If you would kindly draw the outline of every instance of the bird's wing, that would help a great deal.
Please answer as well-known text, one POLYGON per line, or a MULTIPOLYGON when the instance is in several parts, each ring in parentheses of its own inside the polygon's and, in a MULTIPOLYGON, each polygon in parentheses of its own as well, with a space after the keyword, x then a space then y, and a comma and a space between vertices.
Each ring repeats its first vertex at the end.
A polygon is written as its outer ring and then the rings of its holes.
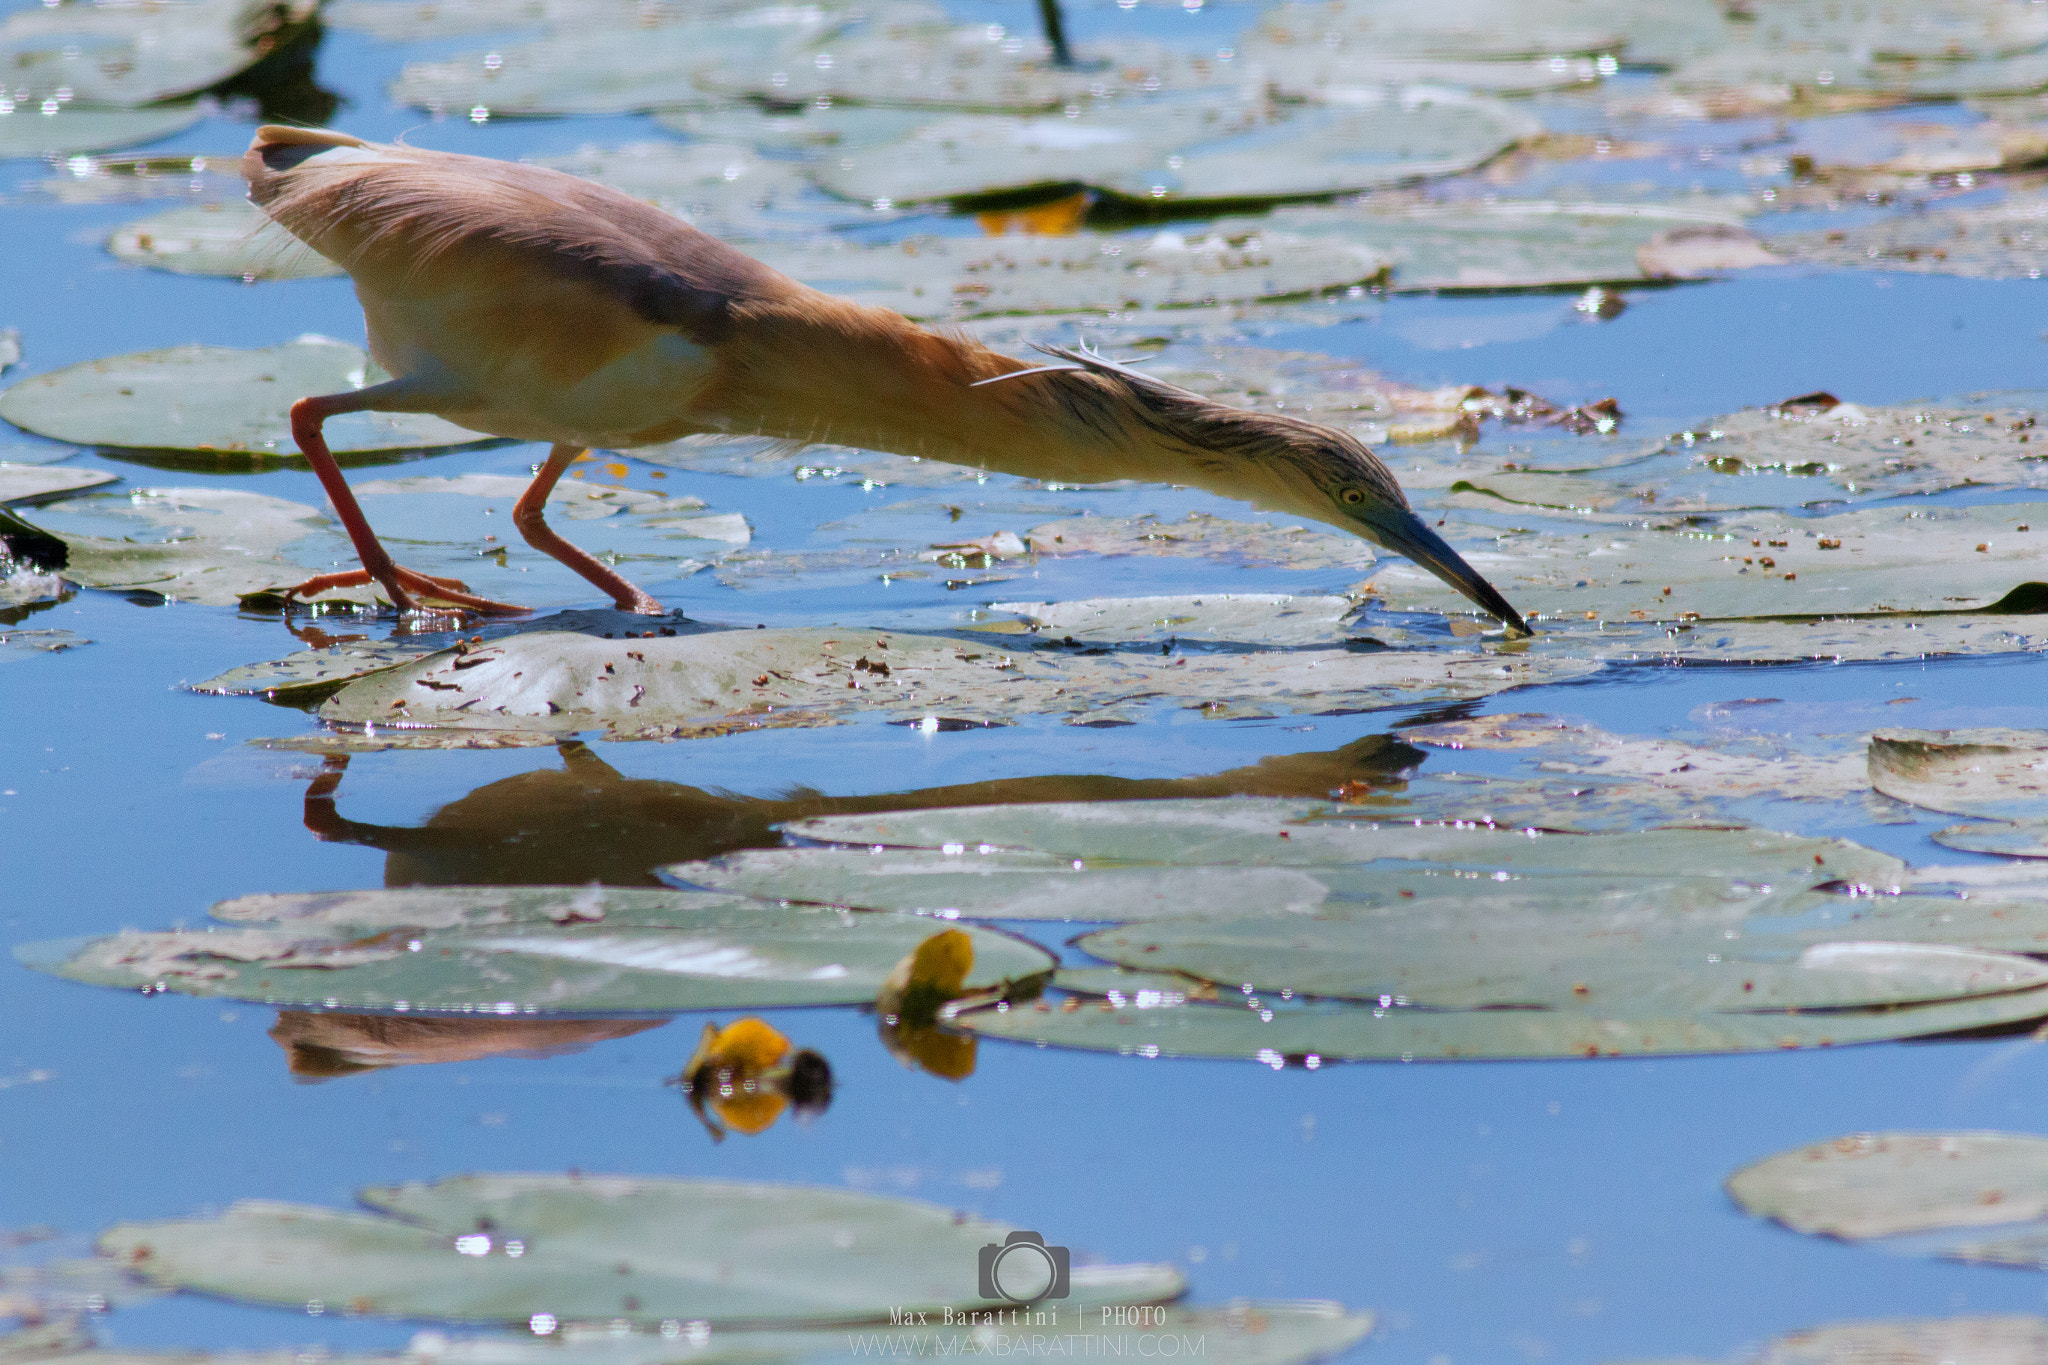
POLYGON ((654 206, 562 172, 483 158, 368 142, 331 131, 260 127, 244 160, 252 201, 287 229, 348 270, 361 284, 384 293, 421 285, 442 265, 469 272, 488 261, 491 269, 593 287, 651 325, 676 328, 696 343, 714 345, 722 340, 735 308, 789 297, 804 287, 654 206))

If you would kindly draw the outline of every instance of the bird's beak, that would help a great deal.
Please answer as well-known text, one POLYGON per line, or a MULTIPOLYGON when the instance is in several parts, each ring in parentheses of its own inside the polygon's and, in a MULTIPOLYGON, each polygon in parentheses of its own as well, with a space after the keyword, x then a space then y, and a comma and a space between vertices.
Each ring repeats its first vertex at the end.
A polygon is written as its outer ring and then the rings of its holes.
POLYGON ((1356 524, 1362 535, 1379 546, 1408 558, 1452 587, 1507 626, 1511 633, 1523 635, 1533 634, 1519 613, 1487 580, 1470 567, 1449 544, 1410 510, 1395 509, 1360 518, 1356 524))

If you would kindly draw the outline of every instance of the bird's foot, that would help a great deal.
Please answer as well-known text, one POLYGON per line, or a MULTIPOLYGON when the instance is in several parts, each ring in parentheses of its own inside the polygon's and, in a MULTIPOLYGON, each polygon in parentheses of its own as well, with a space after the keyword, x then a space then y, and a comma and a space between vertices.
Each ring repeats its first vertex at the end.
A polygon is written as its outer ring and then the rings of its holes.
POLYGON ((402 611, 423 610, 413 599, 413 594, 456 609, 487 614, 522 614, 530 609, 472 595, 460 580, 428 575, 392 564, 388 577, 380 577, 363 570, 316 576, 285 590, 283 596, 288 608, 293 599, 299 597, 311 598, 331 589, 363 586, 375 581, 383 587, 395 606, 402 611))

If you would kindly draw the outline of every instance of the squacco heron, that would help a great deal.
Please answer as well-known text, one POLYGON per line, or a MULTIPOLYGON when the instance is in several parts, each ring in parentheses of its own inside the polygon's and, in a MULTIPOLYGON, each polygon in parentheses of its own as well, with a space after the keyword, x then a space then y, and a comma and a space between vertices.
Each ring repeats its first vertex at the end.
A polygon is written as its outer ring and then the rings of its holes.
POLYGON ((291 410, 293 432, 350 536, 364 568, 297 584, 292 596, 376 581, 401 611, 423 598, 481 612, 520 610, 395 564, 370 528, 321 435, 325 418, 352 411, 427 412, 484 434, 552 444, 513 517, 526 541, 575 570, 629 612, 660 613, 653 598, 546 526, 543 504, 567 466, 589 447, 630 448, 705 433, 838 443, 1044 480, 1082 484, 1125 479, 1195 486, 1263 508, 1334 525, 1417 562, 1518 633, 1528 630, 1513 606, 1414 513, 1388 468, 1350 434, 1286 416, 1236 409, 1082 350, 1044 347, 1057 363, 1037 365, 800 284, 653 206, 567 174, 503 161, 363 141, 335 131, 262 126, 243 160, 252 198, 272 219, 352 275, 366 319, 370 354, 392 379, 356 391, 303 398, 291 410))

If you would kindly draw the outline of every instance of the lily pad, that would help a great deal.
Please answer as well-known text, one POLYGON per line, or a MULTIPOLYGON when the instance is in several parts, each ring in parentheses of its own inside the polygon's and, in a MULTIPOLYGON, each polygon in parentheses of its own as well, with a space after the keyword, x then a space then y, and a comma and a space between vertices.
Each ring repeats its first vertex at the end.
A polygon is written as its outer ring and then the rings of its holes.
POLYGON ((1236 84, 1233 64, 1139 40, 1086 44, 1083 63, 1067 69, 1053 66, 1047 44, 1035 35, 1012 35, 1000 24, 949 26, 928 21, 887 24, 849 36, 815 39, 806 46, 713 66, 699 61, 698 85, 720 95, 786 103, 811 103, 822 99, 872 105, 1026 112, 1057 109, 1094 100, 1137 98, 1160 91, 1179 91, 1236 84))
POLYGON ((146 7, 109 3, 82 3, 15 11, 0 26, 0 83, 9 89, 17 108, 44 103, 135 108, 209 90, 251 66, 304 32, 318 8, 311 0, 170 0, 146 7))
MULTIPOLYGON (((975 1304, 975 1256, 986 1241, 1000 1241, 1010 1229, 932 1205, 843 1191, 768 1184, 613 1176, 481 1175, 360 1191, 373 1213, 340 1212, 309 1206, 247 1200, 212 1218, 115 1226, 100 1237, 100 1250, 162 1284, 231 1298, 301 1307, 310 1300, 332 1301, 369 1315, 526 1324, 536 1314, 587 1320, 819 1323, 886 1321, 890 1307, 932 1311, 975 1304)), ((1073 1300, 1093 1305, 1173 1299, 1185 1282, 1168 1266, 1100 1265, 1072 1269, 1073 1300)))
POLYGON ((995 602, 987 610, 991 613, 1007 613, 1023 619, 1016 624, 997 622, 976 627, 996 634, 1019 628, 1049 638, 1123 642, 1174 640, 1185 642, 1228 642, 1267 645, 1327 644, 1346 637, 1343 622, 1358 606, 1352 598, 1219 593, 1207 595, 1093 599, 1061 602, 995 602))
POLYGON ((55 527, 66 547, 63 577, 84 587, 153 593, 169 599, 219 606, 236 605, 245 595, 302 580, 307 570, 284 555, 285 550, 308 537, 331 532, 323 515, 312 507, 238 489, 196 488, 192 489, 138 489, 123 498, 89 498, 55 504, 38 514, 44 528, 55 527), (116 534, 94 535, 72 531, 73 522, 116 534))
MULTIPOLYGON (((87 983, 313 1008, 481 1013, 642 1012, 871 1002, 895 964, 929 934, 929 923, 914 918, 768 906, 724 895, 588 888, 445 888, 245 898, 216 907, 216 918, 262 927, 156 933, 129 931, 108 938, 29 945, 17 955, 35 968, 87 983)), ((1053 960, 1035 945, 975 930, 975 986, 997 985, 1049 971, 1053 960)))
POLYGON ((119 476, 109 471, 79 467, 16 464, 0 462, 0 506, 30 506, 117 481, 119 476))
POLYGON ((1498 1010, 1437 1010, 1331 1002, 1305 1005, 1251 999, 1238 1004, 1176 1003, 1135 994, 1123 1003, 1084 1000, 1071 1010, 1047 1001, 960 1014, 953 1023, 974 1035, 1141 1057, 1196 1057, 1253 1060, 1277 1068, 1292 1064, 1315 1067, 1329 1061, 1442 1061, 1676 1055, 1792 1050, 1919 1037, 2030 1020, 2048 1012, 2048 991, 2039 991, 1904 1008, 1807 1014, 1720 1014, 1668 1017, 1610 1017, 1594 1011, 1498 1010))
MULTIPOLYGON (((899 1348, 929 1356, 962 1355, 988 1348, 975 1327, 887 1327, 886 1338, 840 1329, 724 1330, 681 1347, 673 1336, 564 1324, 543 1340, 528 1336, 419 1333, 402 1354, 325 1356, 336 1365, 667 1365, 684 1349, 692 1365, 838 1365, 861 1358, 869 1343, 885 1339, 899 1348)), ((1250 1300, 1219 1307, 1155 1306, 1145 1327, 1088 1326, 1104 1351, 1125 1356, 1195 1353, 1217 1365, 1303 1365, 1338 1353, 1370 1333, 1374 1316, 1315 1301, 1274 1302, 1250 1300)), ((10 1338, 0 1338, 0 1361, 48 1361, 52 1365, 290 1365, 299 1352, 233 1353, 84 1349, 53 1335, 24 1345, 18 1356, 6 1353, 10 1338)))
POLYGON ((1064 186, 1087 186, 1135 200, 1187 202, 1300 198, 1350 192, 1468 171, 1534 131, 1525 118, 1501 106, 1435 88, 1363 92, 1340 108, 1298 109, 1233 93, 1139 103, 1110 112, 1084 112, 1080 105, 1041 118, 962 114, 926 125, 899 140, 822 158, 814 173, 820 185, 847 198, 876 203, 918 203, 1064 186))
MULTIPOLYGON (((686 495, 677 497, 616 485, 590 485, 573 478, 557 482, 547 498, 548 511, 571 520, 597 520, 625 512, 645 517, 697 512, 706 506, 702 499, 686 495)), ((455 476, 415 476, 365 481, 352 486, 360 497, 431 494, 451 494, 493 500, 511 506, 525 493, 533 481, 526 476, 472 473, 455 476)), ((740 514, 722 514, 739 520, 735 531, 731 521, 720 521, 716 529, 725 532, 712 538, 744 542, 750 537, 740 514)), ((682 517, 677 524, 708 522, 716 518, 682 517)))
POLYGON ((1037 852, 1090 863, 1315 867, 1387 860, 1529 874, 1562 871, 1654 877, 1726 877, 1737 864, 1755 881, 1806 884, 1823 876, 1891 885, 1905 872, 1899 861, 1846 841, 1809 839, 1757 830, 1667 830, 1625 835, 1544 834, 1537 828, 1458 823, 1419 826, 1396 811, 1383 824, 1372 812, 1329 803, 1239 798, 1204 802, 1058 803, 823 817, 785 826, 788 834, 818 843, 940 850, 1037 852))
POLYGON ((1856 1134, 1780 1153, 1739 1169, 1727 1182, 1728 1195, 1747 1213, 1776 1221, 1795 1231, 1857 1241, 1942 1230, 1996 1226, 2048 1217, 2048 1138, 1992 1132, 1856 1134))
POLYGON ((1361 206, 1301 207, 1275 214, 1273 227, 1312 239, 1333 235, 1367 245, 1393 262, 1392 288, 1397 292, 1474 292, 1636 284, 1678 278, 1698 278, 1734 269, 1780 263, 1741 225, 1738 215, 1657 205, 1507 201, 1418 205, 1392 210, 1361 206))
MULTIPOLYGON (((300 460, 290 434, 288 408, 299 398, 360 388, 381 381, 360 347, 309 335, 279 346, 250 350, 193 345, 87 361, 21 381, 0 394, 0 417, 36 434, 82 445, 234 454, 300 460)), ((324 428, 331 450, 354 453, 441 448, 489 439, 427 414, 363 412, 332 417, 324 428)))
POLYGON ((1839 1323, 1788 1334, 1769 1343, 1753 1365, 1855 1365, 1880 1360, 1898 1365, 2021 1365, 2048 1354, 2048 1320, 2024 1315, 2004 1315, 1839 1323))
POLYGON ((107 241, 107 250, 119 260, 182 274, 237 278, 245 281, 321 278, 343 275, 345 271, 298 240, 245 200, 181 207, 116 229, 107 241))
POLYGON ((882 245, 843 241, 804 246, 764 244, 757 253, 766 263, 817 288, 923 319, 959 319, 997 315, 1178 307, 1311 295, 1373 282, 1385 269, 1384 259, 1364 247, 1337 241, 1309 241, 1262 227, 1246 226, 1120 235, 975 239, 920 236, 882 245))
POLYGON ((40 100, 8 100, 6 112, 0 112, 0 161, 31 157, 62 156, 130 147, 164 139, 197 123, 206 113, 198 102, 133 109, 84 108, 52 101, 53 107, 46 113, 40 100))
POLYGON ((1402 730, 1405 742, 1453 749, 1508 750, 1542 749, 1549 753, 1541 765, 1548 771, 1627 777, 1729 798, 1762 795, 1815 800, 1839 800, 1861 793, 1871 786, 1861 754, 1821 757, 1757 743, 1711 747, 1667 739, 1619 735, 1543 714, 1493 714, 1469 720, 1436 723, 1402 730))
MULTIPOLYGON (((499 33, 510 30, 545 28, 558 31, 610 27, 653 26, 668 15, 665 7, 651 9, 632 0, 340 0, 323 8, 323 20, 334 28, 363 33, 387 42, 420 42, 499 33)), ((744 4, 722 2, 690 5, 691 15, 702 18, 747 8, 744 4)))
POLYGON ((2007 857, 2028 858, 2048 858, 2048 820, 2030 819, 1963 823, 1941 829, 1929 836, 1937 843, 1947 848, 2007 857))
MULTIPOLYGON (((1467 561, 1524 610, 1548 618, 1647 620, 1825 617, 1886 612, 1950 612, 1989 609, 2042 576, 2032 526, 2048 527, 2048 504, 2005 504, 1970 508, 1890 506, 1804 519, 1762 512, 1683 532, 1604 527, 1593 532, 1504 534, 1492 549, 1462 549, 1467 561)), ((1384 603, 1397 609, 1460 611, 1452 594, 1419 569, 1394 561, 1371 580, 1384 603)), ((2034 601, 2021 593, 2002 610, 2032 611, 2034 601)))
POLYGON ((1341 650, 1187 656, 1061 656, 941 638, 828 629, 722 632, 670 639, 614 641, 546 632, 515 636, 470 652, 447 651, 353 682, 321 707, 321 719, 408 742, 407 731, 485 730, 543 736, 595 731, 611 738, 677 738, 702 728, 755 722, 817 726, 856 716, 909 719, 936 730, 950 720, 1008 724, 1027 717, 1083 718, 1106 707, 1155 699, 1217 716, 1353 709, 1489 694, 1514 686, 1582 675, 1596 665, 1341 650))
POLYGON ((866 485, 921 487, 987 483, 994 476, 973 468, 938 461, 823 444, 792 448, 789 442, 753 437, 693 436, 654 446, 634 447, 629 454, 636 460, 699 472, 757 477, 792 477, 800 481, 829 480, 866 485))
POLYGON ((1743 485, 1773 478, 1812 479, 1829 487, 1814 489, 1815 499, 1849 494, 1888 497, 1973 485, 2048 486, 2048 445, 2037 449, 2035 428, 2040 403, 2008 398, 1967 408, 1925 405, 1863 406, 1819 394, 1717 418, 1667 438, 1655 453, 1688 455, 1697 469, 1726 477, 1728 499, 1757 499, 1743 485))
POLYGON ((2048 810, 2048 732, 2005 729, 1969 729, 1941 731, 1905 730, 1881 731, 1871 736, 1867 757, 1871 785, 1888 796, 1927 809, 1971 815, 2002 817, 2037 816, 2048 810))
POLYGON ((869 205, 852 206, 818 195, 794 162, 764 157, 745 146, 710 142, 644 142, 612 148, 585 147, 572 154, 541 158, 535 163, 588 179, 658 206, 719 237, 746 238, 774 232, 792 233, 868 224, 878 220, 878 212, 869 205))
POLYGON ((1024 537, 1032 553, 1055 557, 1080 554, 1111 556, 1136 554, 1224 559, 1234 563, 1306 570, 1365 567, 1375 560, 1374 547, 1362 539, 1304 527, 1246 523, 1197 512, 1177 521, 1163 522, 1153 515, 1072 518, 1031 528, 1024 537))
POLYGON ((1993 279, 2038 279, 2048 262, 2048 194, 2011 193, 2000 203, 1986 207, 1936 208, 1914 213, 1891 215, 1857 226, 1770 236, 1769 247, 1793 260, 1840 268, 1859 268, 1993 279))
POLYGON ((750 69, 827 32, 838 17, 813 6, 783 5, 756 8, 711 21, 694 10, 670 23, 638 7, 617 6, 618 22, 600 26, 575 26, 540 39, 513 43, 444 60, 408 63, 388 89, 392 100, 436 113, 534 116, 620 114, 703 105, 713 101, 693 77, 708 68, 750 69))
POLYGON ((1452 58, 1493 63, 1557 57, 1594 57, 1622 52, 1630 43, 1631 22, 1648 18, 1625 6, 1512 2, 1508 0, 1455 0, 1422 8, 1392 0, 1324 0, 1320 4, 1291 0, 1266 12, 1244 41, 1248 51, 1281 53, 1319 45, 1342 51, 1362 46, 1373 53, 1416 58, 1452 58))

